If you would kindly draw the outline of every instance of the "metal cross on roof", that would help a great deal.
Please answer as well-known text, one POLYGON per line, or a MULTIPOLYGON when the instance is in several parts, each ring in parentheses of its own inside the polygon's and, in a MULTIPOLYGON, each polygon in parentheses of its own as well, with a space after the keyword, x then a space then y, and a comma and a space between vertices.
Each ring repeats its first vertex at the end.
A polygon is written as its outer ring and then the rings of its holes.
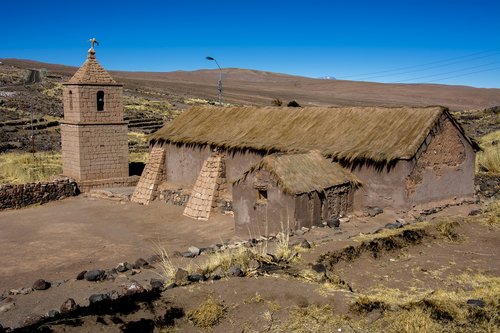
POLYGON ((99 43, 95 38, 91 38, 92 39, 89 39, 90 44, 91 42, 91 50, 94 50, 94 45, 97 45, 98 47, 99 43))

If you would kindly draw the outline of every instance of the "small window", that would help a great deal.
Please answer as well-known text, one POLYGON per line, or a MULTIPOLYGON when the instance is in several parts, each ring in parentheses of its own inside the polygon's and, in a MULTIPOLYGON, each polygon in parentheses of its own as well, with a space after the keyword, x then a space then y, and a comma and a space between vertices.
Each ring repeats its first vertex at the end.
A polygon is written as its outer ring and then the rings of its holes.
POLYGON ((73 103, 72 92, 70 89, 69 94, 69 109, 72 110, 73 110, 73 103))
POLYGON ((267 190, 263 189, 258 189, 257 196, 257 200, 259 201, 263 201, 263 202, 267 201, 267 190))
POLYGON ((97 95, 97 111, 103 111, 104 109, 104 92, 102 91, 98 91, 96 97, 97 95))

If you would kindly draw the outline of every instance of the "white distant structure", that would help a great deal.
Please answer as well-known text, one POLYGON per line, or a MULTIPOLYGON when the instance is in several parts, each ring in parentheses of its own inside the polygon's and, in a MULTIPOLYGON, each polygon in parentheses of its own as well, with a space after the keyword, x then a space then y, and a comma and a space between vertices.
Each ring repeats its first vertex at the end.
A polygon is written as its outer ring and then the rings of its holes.
POLYGON ((320 77, 319 79, 330 80, 336 80, 336 78, 332 76, 322 76, 324 77, 320 77))

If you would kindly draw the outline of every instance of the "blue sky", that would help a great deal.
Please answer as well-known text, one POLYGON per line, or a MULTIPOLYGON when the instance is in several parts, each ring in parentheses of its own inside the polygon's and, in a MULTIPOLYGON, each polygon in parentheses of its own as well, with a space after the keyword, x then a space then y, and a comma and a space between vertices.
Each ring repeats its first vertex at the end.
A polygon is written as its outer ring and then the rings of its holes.
POLYGON ((2 1, 0 58, 22 58, 78 66, 85 60, 89 37, 96 37, 100 42, 97 52, 98 59, 107 69, 142 71, 166 71, 214 68, 215 63, 204 60, 207 55, 215 57, 222 67, 248 68, 314 77, 329 76, 355 80, 414 83, 426 82, 500 88, 500 0, 447 1, 443 0, 355 1, 323 1, 319 0, 297 1, 224 0, 216 1, 128 1, 79 1, 26 1, 2 1))

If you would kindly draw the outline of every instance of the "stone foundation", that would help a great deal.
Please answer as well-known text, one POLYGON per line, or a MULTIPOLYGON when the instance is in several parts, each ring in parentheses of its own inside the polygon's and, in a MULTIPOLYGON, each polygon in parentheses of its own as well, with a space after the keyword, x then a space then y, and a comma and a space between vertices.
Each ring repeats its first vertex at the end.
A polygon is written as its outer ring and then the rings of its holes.
POLYGON ((79 194, 79 189, 74 180, 66 179, 62 179, 49 182, 42 182, 13 185, 8 184, 4 185, 0 185, 0 210, 11 208, 20 208, 36 204, 42 204, 51 201, 60 200, 71 196, 75 196, 79 194))
POLYGON ((129 177, 122 177, 103 179, 82 181, 78 182, 78 186, 81 192, 87 192, 91 190, 91 189, 100 188, 124 187, 136 186, 139 180, 139 176, 131 176, 129 177))

